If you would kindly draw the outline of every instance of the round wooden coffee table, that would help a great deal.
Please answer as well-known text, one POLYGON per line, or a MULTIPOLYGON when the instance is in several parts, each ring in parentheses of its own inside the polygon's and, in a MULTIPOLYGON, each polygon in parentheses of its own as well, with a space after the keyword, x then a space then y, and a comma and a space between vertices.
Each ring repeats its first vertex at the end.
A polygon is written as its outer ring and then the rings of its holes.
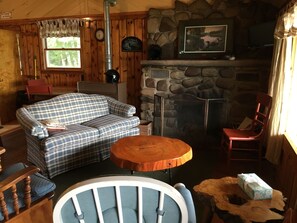
POLYGON ((110 159, 118 166, 122 168, 128 169, 132 171, 148 171, 165 170, 169 170, 170 179, 171 181, 171 176, 170 169, 182 165, 192 159, 192 149, 189 145, 182 141, 178 139, 164 137, 151 135, 147 136, 143 135, 136 136, 131 136, 120 139, 112 145, 111 150, 111 154, 110 159))

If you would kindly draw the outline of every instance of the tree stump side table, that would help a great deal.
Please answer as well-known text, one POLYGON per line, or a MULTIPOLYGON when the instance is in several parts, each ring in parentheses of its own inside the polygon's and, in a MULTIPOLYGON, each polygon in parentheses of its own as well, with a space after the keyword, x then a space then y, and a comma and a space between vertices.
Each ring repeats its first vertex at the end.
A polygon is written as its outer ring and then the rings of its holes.
POLYGON ((233 177, 226 177, 218 179, 209 179, 205 180, 198 185, 194 186, 194 190, 199 200, 206 201, 210 207, 212 214, 216 214, 224 222, 229 223, 240 223, 265 222, 269 220, 276 220, 283 219, 282 215, 272 210, 275 209, 281 212, 284 211, 284 207, 285 205, 283 196, 281 192, 277 190, 273 190, 273 194, 272 199, 260 200, 253 200, 249 198, 247 194, 241 189, 237 182, 237 178, 233 177))

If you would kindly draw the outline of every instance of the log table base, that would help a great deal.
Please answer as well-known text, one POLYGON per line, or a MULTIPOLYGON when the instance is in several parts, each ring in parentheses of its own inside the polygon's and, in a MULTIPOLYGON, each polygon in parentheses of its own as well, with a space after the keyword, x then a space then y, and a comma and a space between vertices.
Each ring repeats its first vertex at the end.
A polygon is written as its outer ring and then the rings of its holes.
POLYGON ((209 179, 204 181, 198 185, 194 186, 194 190, 197 194, 199 200, 207 201, 208 205, 210 205, 211 210, 225 222, 239 223, 265 222, 269 220, 276 220, 283 219, 283 216, 278 213, 274 212, 272 209, 280 211, 284 211, 284 200, 283 196, 281 192, 277 190, 273 190, 273 194, 272 199, 260 200, 254 200, 250 199, 237 183, 237 178, 231 177, 225 177, 220 179, 209 179))
MULTIPOLYGON (((132 171, 146 171, 169 170, 169 176, 170 174, 170 168, 176 167, 182 165, 188 161, 192 159, 192 149, 189 145, 182 141, 178 139, 164 137, 151 135, 147 136, 143 135, 139 135, 137 136, 131 136, 120 139, 111 147, 111 154, 110 159, 118 166, 122 168, 128 169, 132 171)), ((170 178, 171 181, 171 175, 170 178)))

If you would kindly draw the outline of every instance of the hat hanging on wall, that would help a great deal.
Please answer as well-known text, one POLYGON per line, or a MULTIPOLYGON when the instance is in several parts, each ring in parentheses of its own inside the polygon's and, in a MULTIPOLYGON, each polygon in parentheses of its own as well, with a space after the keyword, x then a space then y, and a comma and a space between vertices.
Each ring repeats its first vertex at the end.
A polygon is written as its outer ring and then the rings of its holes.
POLYGON ((142 42, 139 38, 131 36, 127 37, 122 40, 122 51, 127 52, 138 52, 142 51, 142 42))

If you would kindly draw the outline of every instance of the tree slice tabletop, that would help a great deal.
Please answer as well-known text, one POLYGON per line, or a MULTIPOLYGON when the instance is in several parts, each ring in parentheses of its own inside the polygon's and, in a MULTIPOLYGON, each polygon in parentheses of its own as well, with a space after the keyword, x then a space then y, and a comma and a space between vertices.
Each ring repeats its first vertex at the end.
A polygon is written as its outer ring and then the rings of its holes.
POLYGON ((265 222, 269 220, 276 220, 283 219, 282 215, 273 210, 277 210, 280 212, 284 211, 284 207, 285 205, 283 196, 281 192, 277 190, 273 190, 272 199, 258 200, 254 200, 250 199, 246 193, 241 189, 237 182, 237 177, 224 177, 219 179, 208 179, 203 181, 198 185, 194 186, 194 190, 199 199, 202 200, 208 199, 209 203, 218 216, 225 222, 242 222, 246 223, 259 222, 265 222))
POLYGON ((164 137, 160 136, 148 135, 149 136, 141 135, 135 136, 130 136, 122 138, 112 145, 111 150, 111 154, 110 159, 118 166, 122 168, 129 169, 135 171, 150 171, 163 170, 175 167, 182 165, 188 161, 192 159, 192 148, 186 143, 178 139, 164 137))

